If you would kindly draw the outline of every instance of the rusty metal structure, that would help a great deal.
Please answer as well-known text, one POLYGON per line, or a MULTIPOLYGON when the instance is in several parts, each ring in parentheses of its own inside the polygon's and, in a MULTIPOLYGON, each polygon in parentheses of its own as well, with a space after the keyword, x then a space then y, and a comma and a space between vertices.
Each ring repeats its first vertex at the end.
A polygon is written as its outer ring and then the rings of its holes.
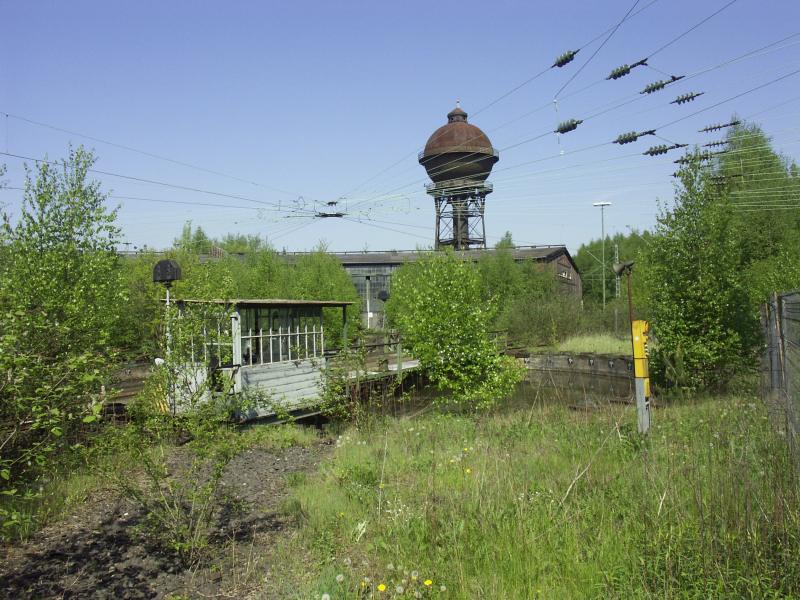
POLYGON ((436 215, 436 230, 435 249, 451 246, 458 250, 466 250, 472 248, 486 248, 485 223, 484 219, 486 196, 492 192, 492 186, 486 180, 493 166, 499 159, 499 154, 483 131, 466 121, 468 116, 458 105, 447 115, 448 122, 433 133, 428 140, 423 151, 419 155, 419 162, 426 170, 433 183, 426 185, 426 192, 434 198, 436 215))

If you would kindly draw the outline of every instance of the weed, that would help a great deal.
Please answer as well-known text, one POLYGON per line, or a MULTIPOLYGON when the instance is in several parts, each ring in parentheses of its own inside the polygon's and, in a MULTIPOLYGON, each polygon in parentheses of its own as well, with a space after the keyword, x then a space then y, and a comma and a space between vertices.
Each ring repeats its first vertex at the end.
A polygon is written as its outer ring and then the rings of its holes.
POLYGON ((410 565, 433 585, 419 589, 438 594, 442 585, 450 598, 606 597, 782 597, 800 594, 800 567, 794 558, 800 550, 800 490, 784 442, 771 432, 764 409, 752 397, 688 400, 656 411, 649 439, 638 436, 632 409, 614 406, 592 413, 576 413, 546 401, 535 409, 501 411, 483 416, 430 413, 416 420, 384 421, 383 431, 349 430, 342 435, 331 463, 294 489, 295 508, 303 514, 300 540, 319 565, 317 580, 303 591, 353 598, 372 595, 398 598, 397 585, 407 594, 410 579, 385 565, 410 565), (333 557, 364 557, 367 565, 344 568, 331 563, 333 557))

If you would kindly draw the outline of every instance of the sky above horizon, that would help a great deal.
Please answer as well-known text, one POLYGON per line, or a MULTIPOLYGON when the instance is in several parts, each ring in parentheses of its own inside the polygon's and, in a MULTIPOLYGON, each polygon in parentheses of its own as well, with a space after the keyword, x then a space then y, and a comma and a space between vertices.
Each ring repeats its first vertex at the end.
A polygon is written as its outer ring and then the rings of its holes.
POLYGON ((332 250, 386 250, 432 246, 434 237, 434 206, 423 185, 429 181, 416 156, 459 99, 471 122, 488 134, 501 156, 489 179, 495 186, 486 207, 487 242, 492 245, 508 230, 518 244, 566 244, 571 251, 601 234, 598 202, 612 202, 605 210, 606 234, 652 228, 659 206, 672 200, 676 151, 657 158, 640 154, 651 145, 673 143, 702 144, 723 138, 724 132, 698 133, 704 126, 729 121, 733 113, 761 125, 778 151, 795 161, 800 155, 800 2, 793 0, 638 0, 563 3, 499 2, 167 2, 0 2, 3 27, 0 46, 0 163, 8 167, 0 202, 12 215, 19 210, 26 165, 37 159, 62 160, 71 145, 84 145, 97 155, 95 176, 119 211, 119 223, 129 247, 167 248, 188 220, 216 238, 230 232, 264 236, 276 249, 308 250, 323 242, 332 250), (623 132, 657 128, 657 134, 623 146, 609 143, 623 132), (605 79, 613 68, 649 57, 648 64, 615 81, 605 79), (652 94, 639 94, 647 84, 674 75, 688 77, 652 94), (548 70, 559 54, 582 47, 572 64, 548 70), (575 131, 559 136, 552 133, 559 121, 585 119, 575 131), (670 104, 680 93, 704 92, 691 103, 670 104), (315 211, 345 211, 347 218, 312 218, 315 211))

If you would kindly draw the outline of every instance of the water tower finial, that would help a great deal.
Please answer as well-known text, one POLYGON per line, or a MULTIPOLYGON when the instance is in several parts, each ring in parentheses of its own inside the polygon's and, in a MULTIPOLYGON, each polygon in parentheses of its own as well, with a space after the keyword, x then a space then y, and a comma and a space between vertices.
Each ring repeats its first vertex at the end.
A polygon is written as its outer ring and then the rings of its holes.
POLYGON ((457 99, 456 104, 456 108, 460 108, 460 101, 461 100, 457 99))

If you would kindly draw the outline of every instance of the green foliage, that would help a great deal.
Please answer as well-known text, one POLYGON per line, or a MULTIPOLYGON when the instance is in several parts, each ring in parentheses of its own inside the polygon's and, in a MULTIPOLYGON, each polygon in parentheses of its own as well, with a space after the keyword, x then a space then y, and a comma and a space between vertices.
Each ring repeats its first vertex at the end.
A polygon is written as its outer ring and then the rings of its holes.
POLYGON ((769 141, 756 126, 742 125, 729 132, 729 152, 709 165, 701 163, 696 152, 689 163, 680 170, 674 205, 663 210, 642 262, 641 274, 652 310, 653 328, 658 340, 654 348, 654 374, 665 382, 689 389, 721 386, 743 365, 751 364, 761 340, 757 308, 770 292, 800 286, 800 270, 796 265, 800 249, 800 221, 796 211, 770 210, 800 197, 795 167, 771 150, 769 141))
MULTIPOLYGON (((86 180, 95 158, 80 147, 58 166, 41 163, 36 172, 28 172, 22 205, 16 218, 4 213, 0 239, 4 259, 0 264, 0 370, 4 374, 0 389, 0 492, 8 497, 35 495, 35 483, 75 446, 81 429, 97 420, 99 393, 115 354, 114 331, 127 298, 119 281, 115 249, 120 233, 114 223, 117 212, 108 210, 98 183, 86 180)), ((20 517, 20 511, 0 509, 0 517, 7 532, 20 517)))
POLYGON ((180 317, 180 327, 175 313, 168 315, 171 332, 161 353, 165 358, 147 382, 145 391, 129 409, 131 422, 108 440, 114 452, 132 455, 142 471, 138 478, 111 468, 102 473, 118 492, 138 505, 146 517, 147 532, 157 542, 176 553, 187 565, 198 561, 208 544, 213 517, 223 499, 220 484, 226 466, 241 451, 243 439, 232 429, 232 416, 247 408, 250 400, 232 395, 232 380, 223 373, 218 378, 197 370, 191 359, 195 348, 194 340, 202 339, 202 330, 229 316, 225 309, 211 306, 198 306, 197 310, 184 312, 180 317), (188 440, 178 461, 169 460, 168 448, 178 440, 188 440))
MULTIPOLYGON (((259 245, 258 238, 241 238, 227 235, 221 243, 211 239, 208 247, 220 244, 246 242, 256 250, 241 255, 229 254, 204 260, 193 250, 199 247, 180 241, 183 237, 192 240, 197 232, 188 223, 176 248, 160 256, 147 251, 124 259, 121 265, 121 272, 130 300, 118 332, 119 342, 131 357, 154 356, 158 338, 163 334, 163 311, 160 305, 164 295, 164 288, 152 284, 152 269, 157 260, 167 257, 176 259, 182 268, 182 279, 173 286, 172 294, 173 298, 214 299, 253 298, 279 298, 354 301, 348 312, 349 331, 354 334, 359 325, 359 297, 350 277, 336 258, 326 253, 324 246, 292 263, 270 248, 259 245)), ((341 339, 342 324, 341 309, 324 309, 323 316, 327 339, 335 343, 341 339)))
POLYGON ((391 324, 402 332, 404 343, 425 369, 432 382, 440 389, 450 391, 452 401, 474 407, 488 406, 500 400, 509 394, 520 377, 519 369, 512 359, 499 355, 488 334, 496 311, 494 303, 480 300, 483 294, 479 271, 471 262, 463 261, 451 252, 422 254, 417 261, 404 265, 393 276, 392 295, 387 305, 387 314, 391 324))
MULTIPOLYGON (((327 253, 324 245, 320 245, 314 252, 302 256, 293 267, 289 267, 288 286, 290 297, 298 299, 331 300, 353 301, 354 305, 348 307, 348 324, 350 335, 354 337, 360 324, 360 298, 350 277, 338 259, 327 253)), ((326 338, 336 345, 341 339, 343 325, 340 308, 323 309, 326 338)))
POLYGON ((498 307, 498 313, 502 314, 506 311, 516 296, 520 294, 526 286, 525 274, 513 257, 514 244, 510 232, 507 232, 496 245, 493 253, 484 253, 478 261, 478 268, 482 280, 484 300, 495 303, 498 307))
POLYGON ((191 221, 187 221, 183 227, 180 236, 174 240, 173 244, 174 248, 188 253, 197 254, 210 253, 214 245, 214 241, 208 237, 201 227, 193 228, 191 221))
POLYGON ((708 182, 709 174, 698 161, 693 161, 681 170, 675 206, 661 215, 648 252, 647 284, 652 296, 653 327, 658 340, 655 364, 672 363, 677 356, 682 356, 686 378, 673 383, 692 389, 711 386, 727 380, 753 348, 753 331, 747 331, 747 295, 739 270, 741 263, 741 250, 737 239, 731 235, 732 215, 727 199, 719 196, 708 182))
MULTIPOLYGON (((603 276, 603 269, 605 265, 606 277, 606 295, 607 303, 615 299, 616 289, 615 276, 612 269, 615 245, 617 246, 621 262, 632 260, 637 261, 637 268, 641 261, 642 253, 652 236, 649 231, 640 232, 632 229, 629 234, 617 233, 612 236, 606 236, 605 245, 605 262, 603 262, 602 238, 594 239, 587 243, 582 244, 574 256, 574 260, 580 272, 583 286, 583 299, 590 304, 602 304, 603 276)), ((634 289, 635 296, 634 300, 638 309, 645 308, 646 298, 634 289)), ((621 298, 627 298, 626 279, 621 278, 621 298)))
POLYGON ((509 338, 516 343, 531 347, 552 346, 570 337, 590 333, 615 331, 613 306, 606 315, 592 303, 585 309, 582 300, 562 289, 551 268, 533 260, 515 261, 513 254, 514 244, 509 232, 496 246, 494 252, 483 255, 478 262, 482 285, 482 296, 484 301, 498 308, 492 323, 493 328, 507 331, 509 338))

